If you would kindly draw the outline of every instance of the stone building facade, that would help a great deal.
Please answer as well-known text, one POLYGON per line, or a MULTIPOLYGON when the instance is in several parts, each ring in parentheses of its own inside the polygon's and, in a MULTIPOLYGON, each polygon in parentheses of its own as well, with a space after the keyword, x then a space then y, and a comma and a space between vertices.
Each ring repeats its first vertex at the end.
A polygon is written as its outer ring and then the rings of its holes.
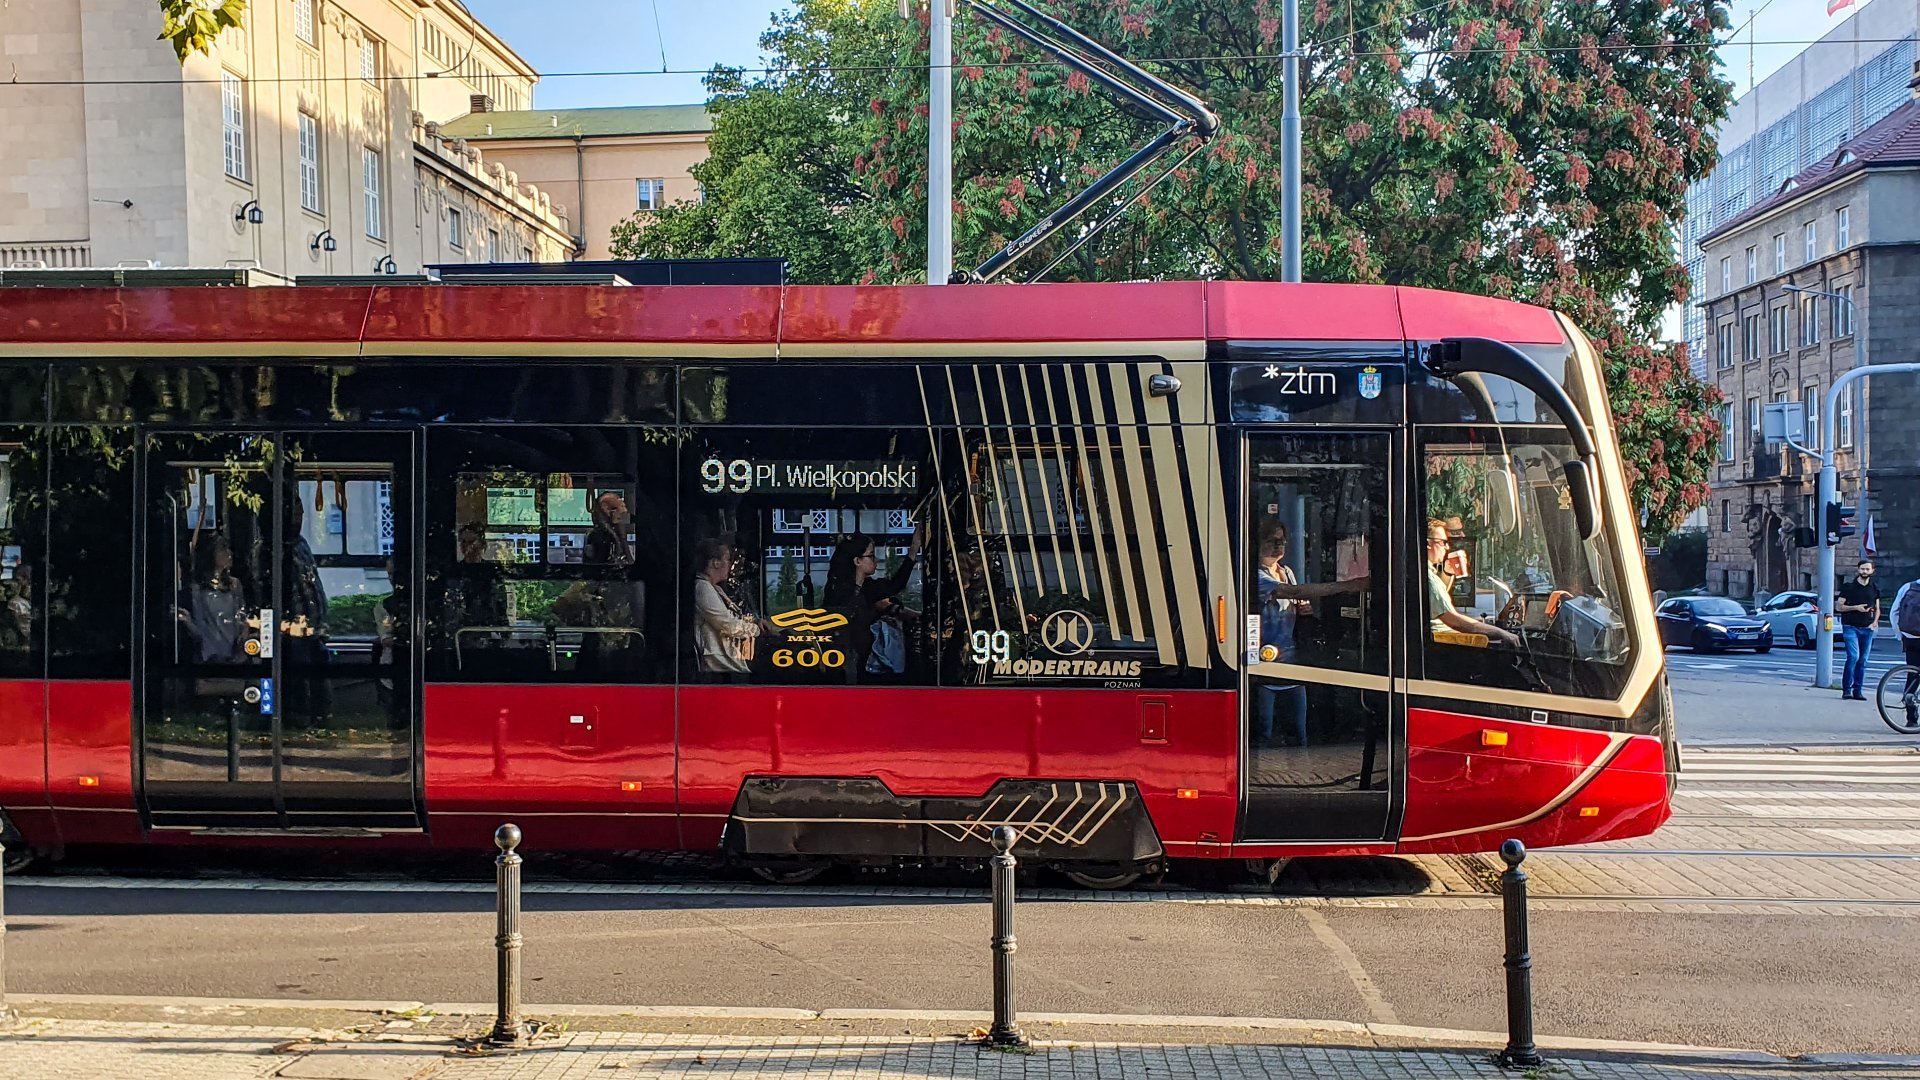
POLYGON ((1706 326, 1702 373, 1724 396, 1721 454, 1707 510, 1709 589, 1739 598, 1815 586, 1816 549, 1795 544, 1796 527, 1820 528, 1821 508, 1816 505, 1817 463, 1791 449, 1766 447, 1761 430, 1763 406, 1780 401, 1802 401, 1808 418, 1807 443, 1815 449, 1834 448, 1840 502, 1859 506, 1860 535, 1843 541, 1835 561, 1843 569, 1861 556, 1868 517, 1873 517, 1877 560, 1887 581, 1904 581, 1920 575, 1920 376, 1889 375, 1855 381, 1843 394, 1834 431, 1825 431, 1820 416, 1827 391, 1841 373, 1859 365, 1920 361, 1920 99, 1909 101, 1701 238, 1707 280, 1697 306, 1706 326))
POLYGON ((281 275, 417 272, 425 263, 569 258, 573 231, 547 195, 465 142, 441 137, 429 126, 462 115, 477 101, 529 105, 538 73, 454 0, 259 0, 247 6, 243 27, 223 34, 212 51, 180 63, 167 42, 156 40, 160 18, 153 0, 13 0, 0 29, 22 85, 0 86, 0 266, 254 266, 281 275))
POLYGON ((649 214, 673 203, 698 200, 701 191, 689 170, 705 159, 712 121, 704 105, 666 105, 557 110, 476 111, 443 127, 443 134, 463 138, 550 194, 575 227, 585 260, 612 259, 609 247, 613 227, 637 213, 649 214))
MULTIPOLYGON (((1687 190, 1687 211, 1678 237, 1681 261, 1687 266, 1694 301, 1719 294, 1718 262, 1706 258, 1699 241, 1775 192, 1787 178, 1819 162, 1907 100, 1905 84, 1916 57, 1916 36, 1920 34, 1920 0, 1878 0, 1859 6, 1783 66, 1738 97, 1726 119, 1713 131, 1720 153, 1715 169, 1687 190)), ((1684 311, 1684 333, 1694 373, 1711 381, 1713 359, 1707 353, 1707 326, 1702 309, 1690 303, 1684 311)))

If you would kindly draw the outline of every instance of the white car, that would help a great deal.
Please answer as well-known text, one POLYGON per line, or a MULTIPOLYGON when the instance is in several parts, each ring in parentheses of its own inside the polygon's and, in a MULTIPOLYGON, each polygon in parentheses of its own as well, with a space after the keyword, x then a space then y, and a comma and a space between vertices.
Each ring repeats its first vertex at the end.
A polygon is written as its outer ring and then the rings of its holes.
MULTIPOLYGON (((1784 644, 1790 641, 1800 648, 1811 648, 1814 644, 1817 627, 1821 621, 1817 593, 1806 591, 1787 591, 1775 595, 1755 611, 1755 616, 1770 625, 1777 643, 1784 644)), ((1834 635, 1837 640, 1840 636, 1836 619, 1834 635)))

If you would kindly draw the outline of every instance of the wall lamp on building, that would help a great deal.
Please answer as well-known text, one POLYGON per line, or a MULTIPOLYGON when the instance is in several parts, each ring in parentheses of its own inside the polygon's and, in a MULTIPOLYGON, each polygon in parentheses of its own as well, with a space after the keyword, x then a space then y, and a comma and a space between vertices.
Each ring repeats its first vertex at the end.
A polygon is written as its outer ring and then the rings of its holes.
POLYGON ((324 251, 330 253, 337 250, 338 245, 329 228, 314 235, 310 242, 310 250, 314 252, 324 251))
POLYGON ((391 275, 397 275, 397 264, 391 255, 377 259, 373 266, 373 272, 391 275))
POLYGON ((237 224, 260 225, 264 219, 264 214, 257 199, 246 202, 237 208, 234 220, 237 224))

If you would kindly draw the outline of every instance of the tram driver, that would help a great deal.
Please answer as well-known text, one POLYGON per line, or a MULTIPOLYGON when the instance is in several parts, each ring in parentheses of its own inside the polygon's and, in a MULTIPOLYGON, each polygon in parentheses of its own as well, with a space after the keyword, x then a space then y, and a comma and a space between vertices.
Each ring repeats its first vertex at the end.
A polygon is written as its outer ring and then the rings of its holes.
POLYGON ((1430 609, 1430 630, 1436 641, 1448 641, 1455 644, 1465 644, 1454 635, 1478 635, 1514 648, 1522 644, 1516 635, 1498 626, 1472 618, 1459 612, 1452 603, 1451 590, 1455 575, 1448 573, 1446 565, 1453 544, 1447 522, 1437 517, 1427 521, 1426 553, 1428 594, 1430 609))

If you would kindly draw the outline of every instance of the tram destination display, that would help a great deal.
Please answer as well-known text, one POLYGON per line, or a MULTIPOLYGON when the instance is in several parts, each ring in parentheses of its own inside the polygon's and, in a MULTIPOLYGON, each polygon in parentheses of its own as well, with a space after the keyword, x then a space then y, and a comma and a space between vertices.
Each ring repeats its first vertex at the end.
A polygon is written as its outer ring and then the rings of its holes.
POLYGON ((918 492, 920 463, 912 461, 786 460, 709 457, 700 464, 701 490, 709 494, 839 494, 913 495, 918 492))

